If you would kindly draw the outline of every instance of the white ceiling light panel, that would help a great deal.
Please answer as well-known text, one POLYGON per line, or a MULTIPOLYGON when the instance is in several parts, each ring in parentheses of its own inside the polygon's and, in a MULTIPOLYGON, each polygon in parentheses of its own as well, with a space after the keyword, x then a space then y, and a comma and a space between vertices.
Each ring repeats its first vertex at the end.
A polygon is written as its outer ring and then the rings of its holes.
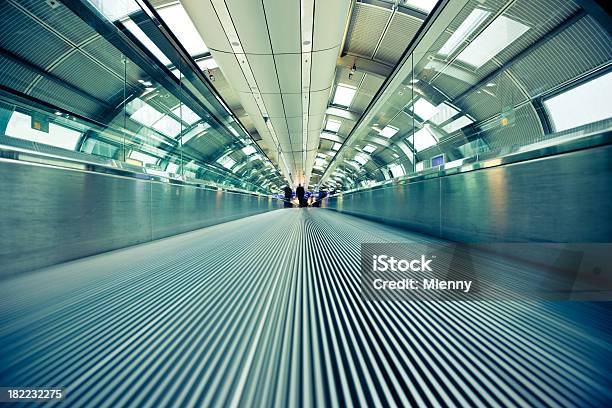
POLYGON ((337 133, 339 130, 342 124, 342 122, 337 120, 331 119, 331 118, 327 120, 325 128, 326 131, 335 132, 337 133))
POLYGON ((438 52, 440 55, 447 56, 452 54, 486 19, 491 13, 476 7, 468 16, 455 31, 438 52))
POLYGON ((338 84, 335 91, 334 97, 332 103, 338 105, 346 107, 350 107, 353 99, 356 93, 356 89, 351 86, 343 84, 338 84))
POLYGON ((529 27, 519 22, 502 15, 498 17, 459 54, 457 59, 466 63, 476 68, 479 68, 529 30, 529 27))
POLYGON ((161 17, 186 50, 191 56, 203 55, 209 51, 190 18, 189 17, 180 3, 157 9, 161 17))

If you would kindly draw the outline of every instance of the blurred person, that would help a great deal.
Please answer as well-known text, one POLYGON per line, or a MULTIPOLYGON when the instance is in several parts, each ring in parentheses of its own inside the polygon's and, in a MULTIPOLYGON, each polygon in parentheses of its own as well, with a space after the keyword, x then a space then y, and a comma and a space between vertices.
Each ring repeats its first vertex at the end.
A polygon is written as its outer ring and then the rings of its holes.
POLYGON ((288 186, 285 186, 284 189, 284 207, 286 208, 290 208, 294 205, 291 204, 293 193, 292 189, 288 186))
POLYGON ((296 195, 298 199, 300 208, 301 207, 305 207, 308 205, 307 204, 304 198, 305 196, 305 191, 304 187, 300 184, 299 184, 296 190, 296 195))

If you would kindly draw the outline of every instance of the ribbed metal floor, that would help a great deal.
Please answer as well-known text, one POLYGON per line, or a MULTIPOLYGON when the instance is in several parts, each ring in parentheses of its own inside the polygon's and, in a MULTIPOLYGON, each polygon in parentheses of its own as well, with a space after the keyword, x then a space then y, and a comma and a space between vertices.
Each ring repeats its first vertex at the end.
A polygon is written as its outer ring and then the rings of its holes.
POLYGON ((211 406, 216 405, 291 406, 406 406, 410 405, 551 406, 610 406, 611 347, 605 329, 610 317, 602 305, 571 303, 468 302, 366 302, 360 299, 358 285, 359 246, 361 242, 424 242, 424 237, 322 209, 287 209, 239 220, 148 244, 84 259, 0 282, 0 371, 0 385, 65 387, 70 406, 211 406))

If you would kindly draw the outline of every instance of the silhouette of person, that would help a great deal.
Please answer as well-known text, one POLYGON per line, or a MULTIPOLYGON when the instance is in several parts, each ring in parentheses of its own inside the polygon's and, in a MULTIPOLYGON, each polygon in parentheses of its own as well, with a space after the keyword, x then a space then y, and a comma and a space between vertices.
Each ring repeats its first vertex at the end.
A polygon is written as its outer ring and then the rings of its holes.
POLYGON ((306 206, 306 202, 304 198, 305 196, 305 190, 304 188, 300 183, 296 189, 296 195, 298 199, 300 207, 304 207, 306 206))
POLYGON ((285 208, 289 208, 292 207, 291 201, 293 193, 292 189, 288 186, 285 186, 284 189, 284 198, 285 196, 284 206, 285 208))

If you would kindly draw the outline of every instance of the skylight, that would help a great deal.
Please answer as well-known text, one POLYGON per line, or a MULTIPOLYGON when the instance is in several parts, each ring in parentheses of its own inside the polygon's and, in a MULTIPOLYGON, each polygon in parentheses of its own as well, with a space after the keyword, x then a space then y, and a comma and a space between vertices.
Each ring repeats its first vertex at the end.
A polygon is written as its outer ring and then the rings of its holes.
POLYGON ((479 68, 526 32, 530 27, 502 15, 497 18, 477 37, 458 55, 457 59, 477 68, 479 68))
POLYGON ((224 156, 219 159, 216 161, 224 167, 228 169, 231 169, 236 163, 237 162, 230 157, 228 156, 224 156))
POLYGON ((154 129, 170 137, 174 137, 178 135, 181 131, 181 124, 177 121, 169 116, 166 115, 156 122, 153 126, 154 129))
POLYGON ((438 53, 441 55, 446 56, 450 55, 475 31, 490 14, 490 12, 477 8, 472 11, 440 49, 438 53))
POLYGON ((234 136, 239 137, 239 133, 237 132, 235 128, 230 125, 227 126, 228 129, 234 136))
POLYGON ((157 158, 140 152, 135 150, 133 150, 130 154, 130 158, 133 159, 137 160, 144 164, 156 164, 158 160, 157 158))
POLYGON ((146 103, 142 102, 144 104, 140 108, 135 111, 130 117, 131 119, 149 127, 154 123, 160 119, 164 115, 146 103))
POLYGON ((167 167, 166 168, 166 172, 171 173, 172 173, 176 174, 178 169, 179 169, 179 165, 175 163, 168 163, 167 167))
POLYGON ((471 119, 466 116, 462 116, 457 119, 443 127, 442 129, 447 133, 452 133, 474 122, 471 119))
POLYGON ((413 110, 419 117, 425 121, 429 120, 432 117, 438 113, 438 108, 422 97, 417 99, 413 106, 413 110))
POLYGON ((429 129, 427 125, 418 131, 414 135, 414 147, 417 152, 421 151, 430 147, 436 145, 437 141, 429 129))
POLYGON ((315 166, 322 167, 326 166, 327 165, 327 161, 324 159, 320 158, 316 158, 315 161, 315 166))
POLYGON ((252 145, 248 145, 242 149, 243 153, 247 156, 249 156, 257 151, 256 150, 252 145))
POLYGON ((167 66, 172 64, 170 60, 138 26, 135 22, 130 19, 125 20, 127 21, 123 21, 124 26, 155 56, 161 63, 167 66))
POLYGON ((398 133, 399 129, 393 126, 387 125, 389 126, 385 126, 379 133, 379 135, 386 138, 390 138, 393 136, 398 133))
POLYGON ((204 59, 197 61, 197 63, 198 67, 202 70, 206 69, 210 70, 216 68, 218 68, 218 65, 215 60, 211 57, 209 58, 204 59))
POLYGON ((546 100, 544 104, 550 116, 556 131, 562 131, 566 130, 612 117, 612 106, 610 103, 609 98, 612 93, 612 72, 599 77, 546 100))
POLYGON ((196 28, 181 4, 180 3, 171 6, 160 8, 157 10, 161 17, 178 39, 186 50, 191 56, 204 54, 209 51, 196 28))
POLYGON ((339 84, 336 88, 335 94, 333 100, 333 104, 349 107, 351 104, 354 97, 356 93, 356 89, 347 85, 339 84))
POLYGON ((134 12, 138 10, 141 10, 138 4, 134 1, 103 0, 90 0, 91 3, 103 14, 110 20, 113 21, 117 20, 134 12))
POLYGON ((434 123, 435 125, 439 125, 445 122, 459 113, 456 109, 446 103, 441 103, 443 104, 438 105, 438 111, 435 115, 430 118, 430 122, 434 123))
POLYGON ((439 0, 404 0, 405 5, 416 9, 422 11, 426 13, 430 13, 433 8, 434 8, 438 1, 439 0))
POLYGON ((369 144, 362 149, 362 150, 367 153, 371 153, 375 151, 377 148, 376 146, 369 144))
POLYGON ((211 127, 208 123, 200 123, 185 134, 181 139, 181 143, 184 145, 188 142, 195 137, 200 135, 204 133, 204 132, 211 127))
POLYGON ((370 156, 362 153, 358 153, 355 157, 355 161, 356 161, 362 165, 364 165, 370 158, 370 156))
POLYGON ((333 132, 338 132, 342 124, 342 122, 337 120, 332 119, 328 119, 326 125, 325 130, 327 130, 333 132))
POLYGON ((188 124, 191 125, 201 119, 201 118, 188 107, 185 105, 180 105, 173 109, 172 113, 188 124))
POLYGON ((389 170, 391 173, 393 178, 400 177, 405 175, 405 172, 403 166, 400 164, 393 164, 388 166, 389 170))

